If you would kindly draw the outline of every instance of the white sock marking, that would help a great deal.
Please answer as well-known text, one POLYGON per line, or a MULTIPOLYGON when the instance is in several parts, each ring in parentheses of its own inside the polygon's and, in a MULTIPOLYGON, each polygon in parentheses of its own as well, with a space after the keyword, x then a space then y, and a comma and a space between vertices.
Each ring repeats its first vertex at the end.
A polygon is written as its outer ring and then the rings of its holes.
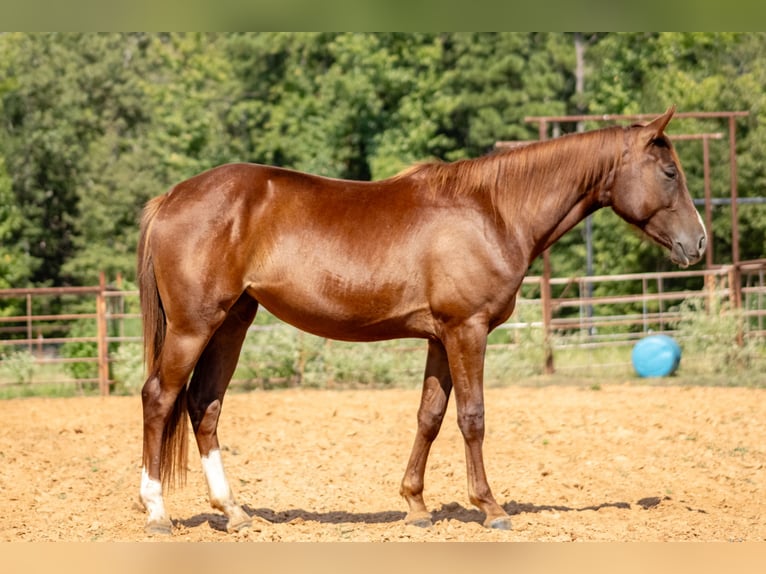
POLYGON ((215 506, 217 504, 225 508, 229 506, 233 501, 233 496, 224 472, 220 450, 216 449, 211 451, 207 456, 202 456, 201 461, 204 473, 207 480, 211 502, 215 506))
POLYGON ((154 522, 167 520, 162 493, 162 484, 157 480, 150 478, 145 467, 142 469, 140 495, 149 515, 148 522, 154 522))

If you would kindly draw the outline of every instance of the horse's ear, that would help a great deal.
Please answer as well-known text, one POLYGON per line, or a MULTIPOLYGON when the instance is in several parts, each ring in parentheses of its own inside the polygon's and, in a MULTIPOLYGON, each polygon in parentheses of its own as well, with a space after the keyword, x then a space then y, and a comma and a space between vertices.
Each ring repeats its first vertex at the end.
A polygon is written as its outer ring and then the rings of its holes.
POLYGON ((664 114, 658 117, 642 128, 642 134, 645 134, 645 141, 649 143, 661 137, 664 133, 665 128, 670 121, 676 110, 676 105, 671 105, 664 114))

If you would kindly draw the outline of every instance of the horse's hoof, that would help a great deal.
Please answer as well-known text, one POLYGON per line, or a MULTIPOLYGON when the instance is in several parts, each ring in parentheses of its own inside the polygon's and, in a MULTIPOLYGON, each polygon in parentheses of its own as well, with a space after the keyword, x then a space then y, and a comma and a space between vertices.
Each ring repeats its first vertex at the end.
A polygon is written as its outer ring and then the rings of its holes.
POLYGON ((416 520, 409 521, 405 524, 412 526, 420 528, 429 528, 433 526, 433 521, 429 518, 416 519, 416 520))
POLYGON ((421 528, 430 528, 433 524, 431 515, 427 512, 422 512, 418 513, 412 513, 408 514, 405 518, 405 524, 409 526, 415 526, 421 528))
POLYGON ((164 536, 170 536, 172 533, 172 523, 168 520, 163 521, 153 521, 147 523, 144 529, 146 534, 151 536, 155 535, 164 536))
POLYGON ((229 520, 226 527, 227 533, 231 534, 244 531, 250 529, 252 526, 252 520, 249 518, 236 521, 229 520))
POLYGON ((226 531, 231 534, 245 530, 252 527, 252 518, 239 506, 236 505, 229 508, 225 512, 227 516, 226 531))
POLYGON ((500 517, 485 521, 484 526, 491 529, 500 530, 512 530, 511 518, 508 516, 502 516, 500 517))

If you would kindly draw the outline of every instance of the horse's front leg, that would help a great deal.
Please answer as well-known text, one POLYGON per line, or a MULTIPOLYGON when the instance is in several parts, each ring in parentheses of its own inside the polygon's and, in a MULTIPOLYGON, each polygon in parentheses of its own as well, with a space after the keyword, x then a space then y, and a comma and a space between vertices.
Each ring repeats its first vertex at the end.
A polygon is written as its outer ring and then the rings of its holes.
POLYGON ((447 351, 456 399, 458 425, 464 438, 468 479, 469 501, 486 514, 484 527, 500 529, 511 529, 511 518, 496 501, 489 486, 483 462, 483 443, 485 428, 483 386, 483 376, 487 334, 486 325, 468 323, 451 330, 445 338, 445 346, 447 351))
POLYGON ((431 526, 431 515, 423 500, 424 478, 427 459, 432 444, 439 432, 447 406, 452 385, 446 353, 442 344, 438 341, 429 341, 428 353, 421 400, 417 418, 418 424, 417 432, 407 467, 401 484, 400 493, 408 503, 409 511, 405 519, 405 523, 423 527, 431 526))

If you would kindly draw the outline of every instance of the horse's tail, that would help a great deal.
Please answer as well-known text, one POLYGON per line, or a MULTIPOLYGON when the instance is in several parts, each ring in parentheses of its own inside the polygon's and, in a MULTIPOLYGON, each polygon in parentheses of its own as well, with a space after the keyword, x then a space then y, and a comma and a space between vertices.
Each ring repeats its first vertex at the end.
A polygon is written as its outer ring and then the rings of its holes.
POLYGON ((148 244, 149 237, 153 221, 166 196, 160 196, 149 201, 144 208, 142 215, 138 247, 138 267, 137 274, 138 278, 143 327, 144 350, 143 355, 148 374, 153 376, 163 346, 166 329, 166 322, 164 312, 157 287, 153 264, 153 260, 148 244))
MULTIPOLYGON (((149 381, 158 376, 158 365, 164 343, 167 326, 166 318, 158 289, 149 242, 153 220, 167 196, 163 195, 150 200, 144 208, 141 221, 138 248, 138 280, 143 328, 144 349, 143 354, 149 381)), ((188 427, 186 417, 187 408, 186 385, 182 385, 163 430, 160 458, 160 475, 162 483, 167 487, 184 484, 187 464, 188 427)), ((143 464, 147 468, 148 461, 144 459, 143 464)))

